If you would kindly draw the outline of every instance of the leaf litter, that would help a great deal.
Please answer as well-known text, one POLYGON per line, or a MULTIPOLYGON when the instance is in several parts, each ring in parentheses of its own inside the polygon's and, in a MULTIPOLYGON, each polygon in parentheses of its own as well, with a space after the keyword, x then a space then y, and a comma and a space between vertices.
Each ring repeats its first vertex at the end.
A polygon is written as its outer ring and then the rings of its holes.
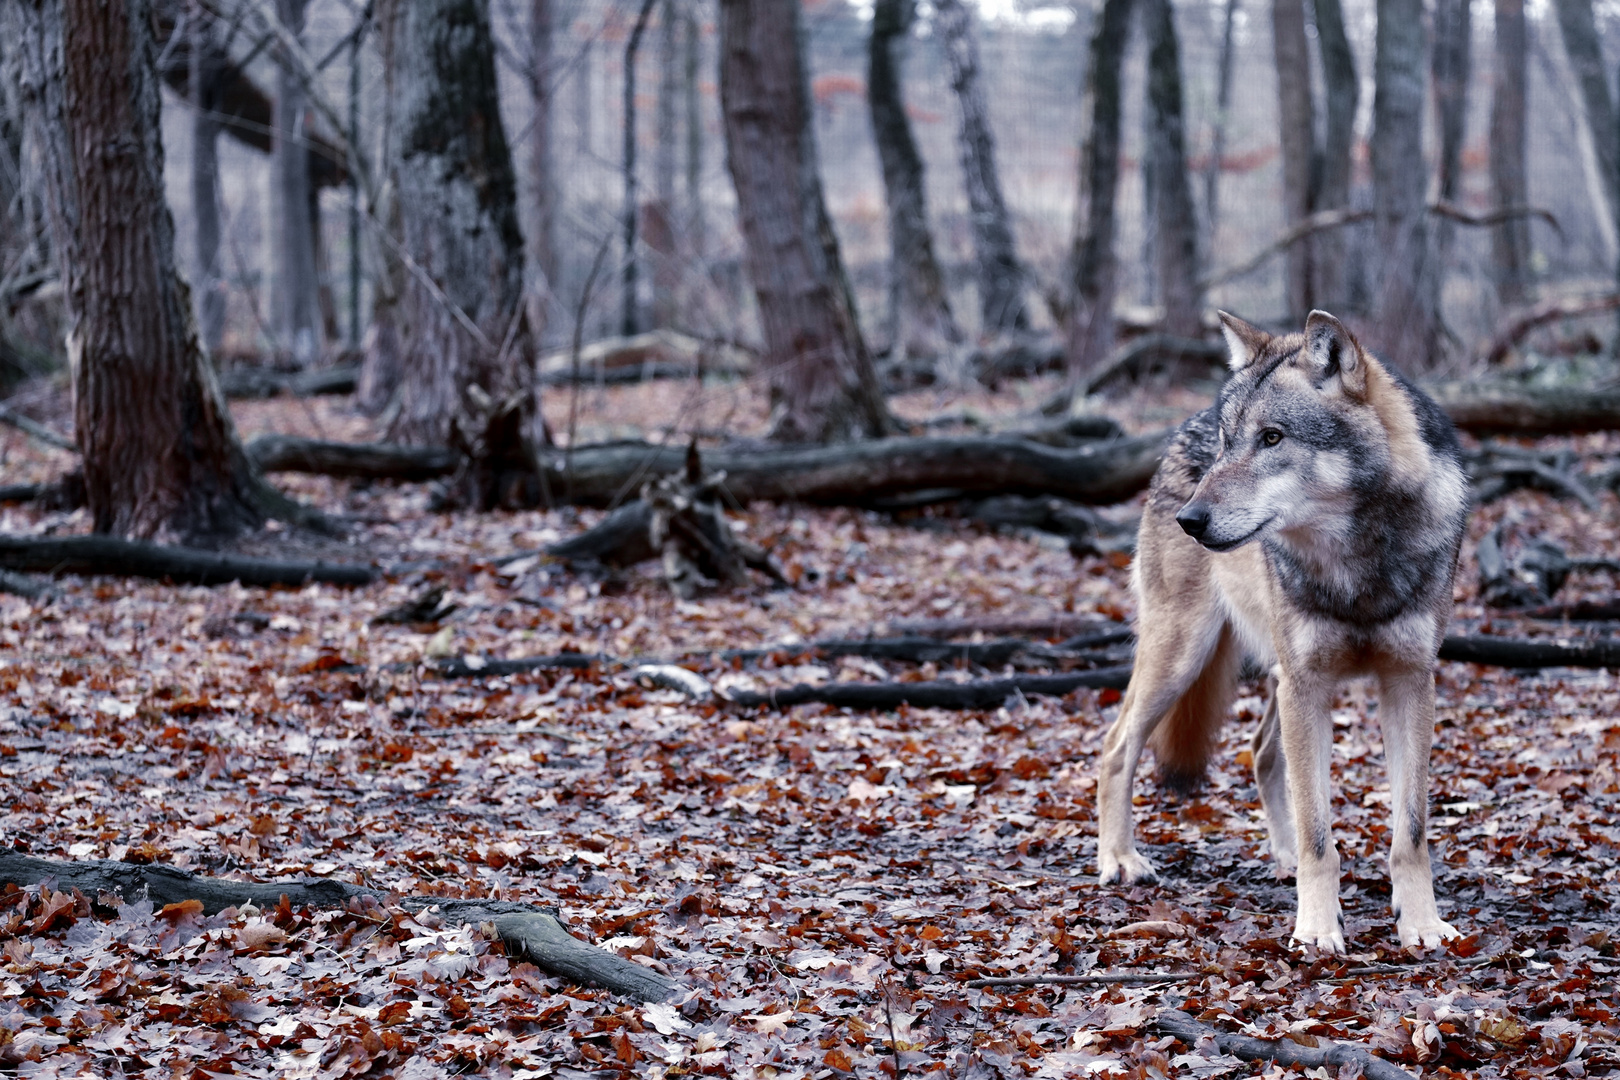
MULTIPOLYGON (((747 665, 711 651, 879 633, 902 620, 1071 612, 1122 621, 1132 610, 1122 559, 1074 558, 1062 546, 929 513, 898 519, 855 510, 757 506, 736 520, 781 560, 796 585, 673 600, 653 570, 583 581, 542 562, 502 568, 491 560, 559 538, 599 519, 591 510, 449 516, 429 511, 425 489, 284 477, 295 494, 364 521, 341 555, 419 566, 363 590, 187 588, 124 580, 67 579, 51 603, 0 597, 0 752, 5 842, 38 857, 155 863, 260 880, 330 875, 402 896, 485 897, 552 905, 578 934, 677 978, 680 996, 645 1006, 565 983, 504 952, 492 928, 458 926, 393 905, 222 911, 57 891, 52 882, 0 895, 0 1068, 18 1075, 487 1076, 1247 1076, 1261 1067, 1156 1033, 1154 1015, 1178 1008, 1221 1030, 1270 1039, 1353 1041, 1415 1072, 1490 1077, 1606 1075, 1616 1069, 1616 760, 1620 753, 1620 689, 1611 673, 1440 666, 1431 835, 1442 911, 1468 935, 1441 952, 1407 953, 1396 944, 1385 861, 1388 796, 1370 687, 1350 684, 1335 706, 1335 835, 1341 846, 1348 958, 1324 958, 1291 949, 1292 886, 1273 879, 1245 746, 1263 708, 1259 683, 1246 685, 1203 793, 1179 803, 1141 777, 1137 830, 1164 881, 1128 889, 1095 886, 1094 764, 1119 694, 1091 690, 979 712, 726 709, 602 666, 440 681, 423 661, 433 656, 516 657, 572 651, 681 663, 717 686, 999 674, 952 666, 772 654, 747 665), (1093 973, 1184 974, 1181 983, 969 988, 970 978, 1093 973), (456 608, 432 624, 372 625, 432 585, 456 608)), ((1595 556, 1617 550, 1615 498, 1605 493, 1597 513, 1524 490, 1477 513, 1469 546, 1497 523, 1595 556)), ((1469 554, 1458 587, 1458 625, 1478 632, 1580 634, 1613 627, 1538 626, 1481 608, 1469 554)), ((8 531, 83 530, 83 518, 5 507, 8 531)), ((271 402, 246 415, 296 431, 312 412, 271 402)), ((328 436, 365 437, 355 418, 320 401, 328 436)), ((1613 449, 1601 436, 1543 443, 1613 449)))

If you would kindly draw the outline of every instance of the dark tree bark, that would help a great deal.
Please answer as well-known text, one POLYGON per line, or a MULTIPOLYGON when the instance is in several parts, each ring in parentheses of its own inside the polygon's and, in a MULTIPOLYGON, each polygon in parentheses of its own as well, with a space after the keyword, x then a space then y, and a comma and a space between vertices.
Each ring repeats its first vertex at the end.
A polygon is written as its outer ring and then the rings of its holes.
MULTIPOLYGON (((1289 228, 1296 227, 1313 213, 1312 166, 1316 142, 1309 49, 1303 0, 1272 0, 1273 39, 1279 98, 1279 125, 1282 156, 1284 222, 1289 228)), ((1302 238, 1287 249, 1284 288, 1290 324, 1302 324, 1306 315, 1315 306, 1313 252, 1314 236, 1302 238)))
POLYGON ((534 117, 531 135, 531 161, 536 193, 534 234, 532 238, 534 264, 542 278, 541 285, 546 292, 554 292, 557 286, 559 269, 556 241, 559 189, 554 160, 554 101, 556 74, 554 60, 554 0, 531 0, 531 49, 533 65, 531 91, 534 107, 534 117))
POLYGON ((1090 43, 1081 111, 1086 125, 1081 145, 1078 210, 1067 270, 1069 296, 1066 332, 1069 367, 1074 378, 1085 378, 1112 353, 1115 334, 1113 311, 1118 264, 1115 250, 1116 206, 1121 144, 1121 68, 1129 31, 1133 0, 1105 0, 1095 22, 1090 43))
POLYGON ((1615 114, 1600 39, 1595 22, 1592 0, 1553 0, 1567 57, 1577 81, 1609 216, 1620 233, 1620 136, 1617 136, 1615 114))
POLYGON ((1425 57, 1422 0, 1377 0, 1374 125, 1371 142, 1374 194, 1374 224, 1378 298, 1371 337, 1375 351, 1405 370, 1421 372, 1433 366, 1436 359, 1437 318, 1427 277, 1432 273, 1425 204, 1427 179, 1422 146, 1423 115, 1425 104, 1425 57))
POLYGON ((960 108, 959 146, 970 209, 977 262, 983 333, 990 334, 1027 329, 1028 317, 1024 301, 1024 273, 1018 259, 1010 217, 1002 193, 985 93, 979 77, 979 55, 969 12, 961 0, 935 0, 938 27, 951 69, 951 83, 960 108))
POLYGON ((722 0, 720 11, 720 88, 729 166, 737 193, 739 217, 764 330, 773 409, 771 437, 785 442, 822 442, 885 432, 891 426, 870 357, 861 334, 852 295, 821 190, 799 0, 722 0))
POLYGON ((262 524, 270 496, 237 440, 229 413, 198 341, 188 290, 175 270, 173 222, 164 195, 159 119, 160 99, 149 7, 143 0, 113 6, 96 0, 31 0, 7 5, 22 93, 35 129, 69 316, 74 379, 75 423, 87 499, 95 532, 207 542, 262 524))
POLYGON ((1143 14, 1149 52, 1148 93, 1149 147, 1156 261, 1161 303, 1165 310, 1164 329, 1173 335, 1194 336, 1201 332, 1202 301, 1197 242, 1198 229, 1186 160, 1182 82, 1174 14, 1170 0, 1144 0, 1143 14))
POLYGON ((705 215, 701 188, 705 139, 700 80, 702 53, 700 27, 695 5, 690 2, 682 6, 683 48, 683 92, 686 137, 685 160, 685 223, 686 247, 694 259, 701 261, 705 251, 705 215))
POLYGON ((190 36, 190 89, 194 108, 192 122, 193 145, 190 178, 195 231, 196 278, 194 285, 201 342, 211 356, 218 351, 224 330, 225 304, 224 284, 219 273, 220 226, 217 148, 220 124, 216 116, 222 72, 219 50, 214 41, 214 19, 196 2, 189 10, 188 29, 190 36))
POLYGON ((1206 250, 1214 251, 1219 219, 1219 188, 1221 165, 1225 152, 1227 131, 1230 117, 1236 18, 1240 0, 1227 0, 1224 10, 1222 36, 1217 68, 1217 104, 1212 126, 1210 155, 1204 172, 1205 224, 1206 250))
MULTIPOLYGON (((321 351, 322 331, 317 260, 308 138, 306 132, 307 95, 288 62, 276 67, 271 199, 272 251, 271 327, 275 335, 277 348, 290 354, 300 366, 310 364, 321 351)), ((301 36, 307 0, 276 0, 277 17, 295 37, 301 36)))
MULTIPOLYGON (((1315 0, 1314 8, 1318 45, 1322 62, 1324 117, 1320 181, 1313 204, 1318 212, 1349 208, 1355 139, 1355 119, 1359 98, 1359 80, 1344 21, 1340 0, 1315 0)), ((1316 274, 1316 303, 1332 308, 1347 309, 1351 295, 1350 248, 1343 233, 1335 229, 1316 236, 1312 250, 1316 274)))
POLYGON ((513 164, 501 119, 487 0, 392 0, 384 5, 388 86, 396 112, 391 170, 396 188, 400 287, 396 299, 374 321, 388 323, 386 335, 373 334, 366 364, 388 364, 389 341, 398 353, 397 411, 386 433, 391 440, 416 445, 474 441, 493 411, 514 398, 532 418, 534 355, 523 297, 523 240, 518 222, 513 164))
MULTIPOLYGON (((1466 128, 1467 93, 1471 63, 1471 0, 1437 0, 1433 15, 1434 24, 1431 66, 1439 131, 1438 194, 1441 203, 1457 202, 1461 184, 1461 154, 1466 128)), ((1436 294, 1430 302, 1438 310, 1445 269, 1449 265, 1454 231, 1453 224, 1443 218, 1432 222, 1434 271, 1426 283, 1436 294)))
POLYGON ((889 301, 893 348, 896 356, 936 357, 963 339, 951 311, 942 273, 936 259, 928 219, 923 165, 905 108, 902 90, 902 58, 915 13, 915 0, 877 0, 869 43, 868 100, 887 201, 891 250, 889 301))
POLYGON ((681 247, 676 220, 676 191, 678 127, 678 106, 681 93, 681 71, 679 53, 681 23, 676 0, 665 0, 660 22, 658 112, 654 169, 654 208, 663 234, 653 269, 654 305, 654 323, 656 328, 668 328, 676 322, 681 247))
MULTIPOLYGON (((1496 0, 1494 5, 1495 51, 1493 70, 1494 83, 1489 137, 1492 202, 1498 207, 1528 205, 1527 136, 1527 29, 1523 0, 1496 0)), ((1516 216, 1500 224, 1492 233, 1494 264, 1499 301, 1506 307, 1525 303, 1529 293, 1530 238, 1528 220, 1516 216)))
POLYGON ((623 197, 622 215, 624 246, 621 304, 621 335, 631 337, 640 331, 638 225, 639 202, 637 168, 637 139, 636 78, 639 49, 655 0, 643 0, 625 48, 623 66, 623 110, 622 141, 623 197))

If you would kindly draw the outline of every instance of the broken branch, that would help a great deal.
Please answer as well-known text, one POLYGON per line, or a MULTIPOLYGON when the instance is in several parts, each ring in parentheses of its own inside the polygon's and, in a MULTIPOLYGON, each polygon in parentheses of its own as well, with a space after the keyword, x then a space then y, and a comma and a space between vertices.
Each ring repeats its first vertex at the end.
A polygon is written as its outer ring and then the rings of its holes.
POLYGON ((1191 1048, 1204 1038, 1213 1038, 1222 1052, 1250 1061, 1273 1061, 1285 1065, 1298 1065, 1308 1068, 1331 1066, 1359 1066, 1365 1075, 1373 1080, 1413 1080, 1411 1074, 1360 1047, 1323 1039, 1318 1046, 1307 1046, 1291 1039, 1269 1040, 1231 1034, 1201 1023, 1185 1012, 1171 1010, 1159 1014, 1152 1023, 1157 1029, 1173 1036, 1191 1048))

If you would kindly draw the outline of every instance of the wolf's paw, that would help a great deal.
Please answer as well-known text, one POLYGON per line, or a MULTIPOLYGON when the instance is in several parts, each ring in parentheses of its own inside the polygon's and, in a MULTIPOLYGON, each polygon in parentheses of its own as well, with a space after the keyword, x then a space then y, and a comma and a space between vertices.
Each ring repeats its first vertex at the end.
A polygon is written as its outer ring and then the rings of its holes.
POLYGON ((1313 947, 1325 954, 1340 955, 1346 953, 1346 943, 1342 931, 1336 926, 1327 930, 1313 930, 1297 925, 1291 937, 1292 944, 1313 947))
POLYGON ((1436 917, 1433 921, 1423 924, 1400 922, 1397 928, 1400 941, 1403 947, 1418 947, 1425 950, 1442 946, 1445 941, 1461 937, 1461 933, 1453 926, 1436 917))
POLYGON ((1133 849, 1117 854, 1103 853, 1099 854, 1099 883, 1104 885, 1116 883, 1127 885, 1157 880, 1157 873, 1150 861, 1133 849))

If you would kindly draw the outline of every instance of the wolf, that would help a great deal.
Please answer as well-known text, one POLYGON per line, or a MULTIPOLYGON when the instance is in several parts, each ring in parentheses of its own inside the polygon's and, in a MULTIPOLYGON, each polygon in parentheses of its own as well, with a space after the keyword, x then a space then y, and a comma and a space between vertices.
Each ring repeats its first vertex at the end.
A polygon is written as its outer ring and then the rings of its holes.
POLYGON ((1132 781, 1144 746, 1152 746, 1165 784, 1185 791, 1202 779, 1246 656, 1271 670, 1269 702, 1251 747, 1276 875, 1297 877, 1295 942, 1335 954, 1346 949, 1338 890, 1340 862, 1330 825, 1331 702, 1342 679, 1369 674, 1379 683, 1379 718, 1390 782, 1392 900, 1401 944, 1432 947, 1459 934, 1437 911, 1426 835, 1437 654, 1453 603, 1453 581, 1470 499, 1456 434, 1444 412, 1401 374, 1368 353, 1337 317, 1313 310, 1300 333, 1274 336, 1226 313, 1219 313, 1233 369, 1214 406, 1184 423, 1150 485, 1131 579, 1138 604, 1136 666, 1098 764, 1098 864, 1101 883, 1151 881, 1155 868, 1136 850, 1132 819, 1132 781))

